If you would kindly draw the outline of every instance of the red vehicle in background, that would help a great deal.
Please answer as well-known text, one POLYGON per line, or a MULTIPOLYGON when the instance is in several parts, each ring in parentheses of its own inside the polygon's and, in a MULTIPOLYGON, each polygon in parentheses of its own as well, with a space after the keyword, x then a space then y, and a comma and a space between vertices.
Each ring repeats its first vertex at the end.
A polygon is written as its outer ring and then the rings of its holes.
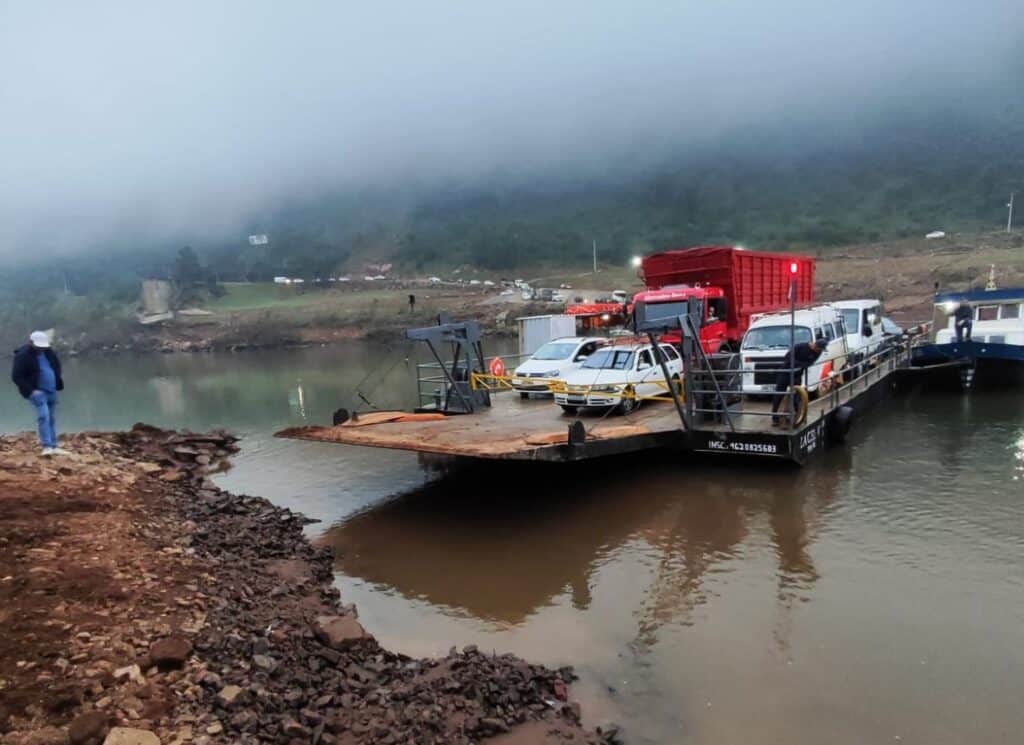
POLYGON ((729 246, 707 246, 678 250, 670 250, 647 256, 642 260, 640 272, 647 289, 635 295, 633 303, 645 302, 647 318, 670 317, 685 315, 688 299, 694 296, 703 302, 703 318, 700 336, 704 353, 736 352, 753 314, 784 310, 790 307, 790 281, 796 279, 796 306, 813 303, 815 261, 812 257, 745 250, 729 246))

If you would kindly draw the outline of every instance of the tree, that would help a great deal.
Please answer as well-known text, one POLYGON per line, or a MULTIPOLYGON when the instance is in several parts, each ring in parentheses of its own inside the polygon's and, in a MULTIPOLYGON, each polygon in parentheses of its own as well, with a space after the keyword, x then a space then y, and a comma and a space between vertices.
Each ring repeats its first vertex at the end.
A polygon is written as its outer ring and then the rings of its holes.
POLYGON ((188 245, 180 249, 174 265, 173 280, 183 287, 187 287, 204 280, 205 274, 196 252, 188 245))

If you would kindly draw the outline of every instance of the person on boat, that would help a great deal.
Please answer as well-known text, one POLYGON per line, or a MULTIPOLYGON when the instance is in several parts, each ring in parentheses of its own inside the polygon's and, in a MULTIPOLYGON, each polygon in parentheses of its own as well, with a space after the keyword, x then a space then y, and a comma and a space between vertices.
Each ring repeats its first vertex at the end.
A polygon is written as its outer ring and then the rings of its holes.
MULTIPOLYGON (((790 368, 793 368, 792 381, 798 385, 802 382, 805 371, 816 362, 823 352, 825 347, 823 339, 819 337, 809 342, 802 342, 795 345, 784 357, 781 364, 782 370, 776 374, 775 385, 775 393, 772 406, 772 426, 779 426, 781 419, 777 413, 785 397, 784 395, 789 389, 791 378, 790 368)), ((793 399, 793 414, 797 409, 797 398, 794 390, 793 399)))
POLYGON ((42 447, 42 455, 47 456, 67 454, 58 444, 56 429, 56 410, 58 402, 57 392, 64 389, 60 362, 50 343, 48 335, 42 331, 35 331, 30 336, 30 342, 15 351, 11 377, 20 394, 32 404, 36 413, 39 439, 42 447))
POLYGON ((973 322, 973 311, 966 299, 962 299, 958 305, 954 313, 954 324, 957 343, 961 343, 965 341, 971 342, 971 338, 973 322))

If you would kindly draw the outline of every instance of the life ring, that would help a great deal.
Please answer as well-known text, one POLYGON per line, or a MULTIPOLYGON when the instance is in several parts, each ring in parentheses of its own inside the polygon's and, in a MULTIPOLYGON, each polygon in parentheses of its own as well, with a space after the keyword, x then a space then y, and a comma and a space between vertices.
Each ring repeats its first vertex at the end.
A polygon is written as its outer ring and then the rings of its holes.
POLYGON ((779 411, 780 416, 793 418, 792 426, 795 427, 802 425, 806 420, 809 406, 809 394, 806 388, 798 385, 788 391, 784 398, 779 411), (793 412, 794 392, 796 396, 798 408, 796 412, 793 412))
POLYGON ((504 362, 500 357, 494 357, 489 364, 489 370, 492 376, 497 377, 502 377, 505 375, 506 369, 504 362))

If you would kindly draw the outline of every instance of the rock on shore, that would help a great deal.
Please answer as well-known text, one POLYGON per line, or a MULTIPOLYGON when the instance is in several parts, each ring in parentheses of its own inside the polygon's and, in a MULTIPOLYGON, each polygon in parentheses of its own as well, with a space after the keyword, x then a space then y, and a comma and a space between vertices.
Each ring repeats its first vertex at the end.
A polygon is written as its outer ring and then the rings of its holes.
POLYGON ((64 445, 75 453, 63 459, 40 459, 31 437, 0 438, 0 555, 7 555, 0 573, 0 620, 6 632, 0 643, 0 731, 3 743, 129 744, 242 742, 383 743, 472 743, 492 738, 505 743, 612 742, 613 733, 589 732, 580 725, 579 706, 566 701, 572 670, 551 670, 508 655, 485 654, 470 646, 440 659, 413 659, 384 650, 359 622, 355 607, 342 605, 333 583, 333 556, 304 538, 305 518, 259 498, 231 495, 207 479, 236 450, 235 439, 223 432, 195 436, 138 425, 127 433, 75 435, 64 445))

